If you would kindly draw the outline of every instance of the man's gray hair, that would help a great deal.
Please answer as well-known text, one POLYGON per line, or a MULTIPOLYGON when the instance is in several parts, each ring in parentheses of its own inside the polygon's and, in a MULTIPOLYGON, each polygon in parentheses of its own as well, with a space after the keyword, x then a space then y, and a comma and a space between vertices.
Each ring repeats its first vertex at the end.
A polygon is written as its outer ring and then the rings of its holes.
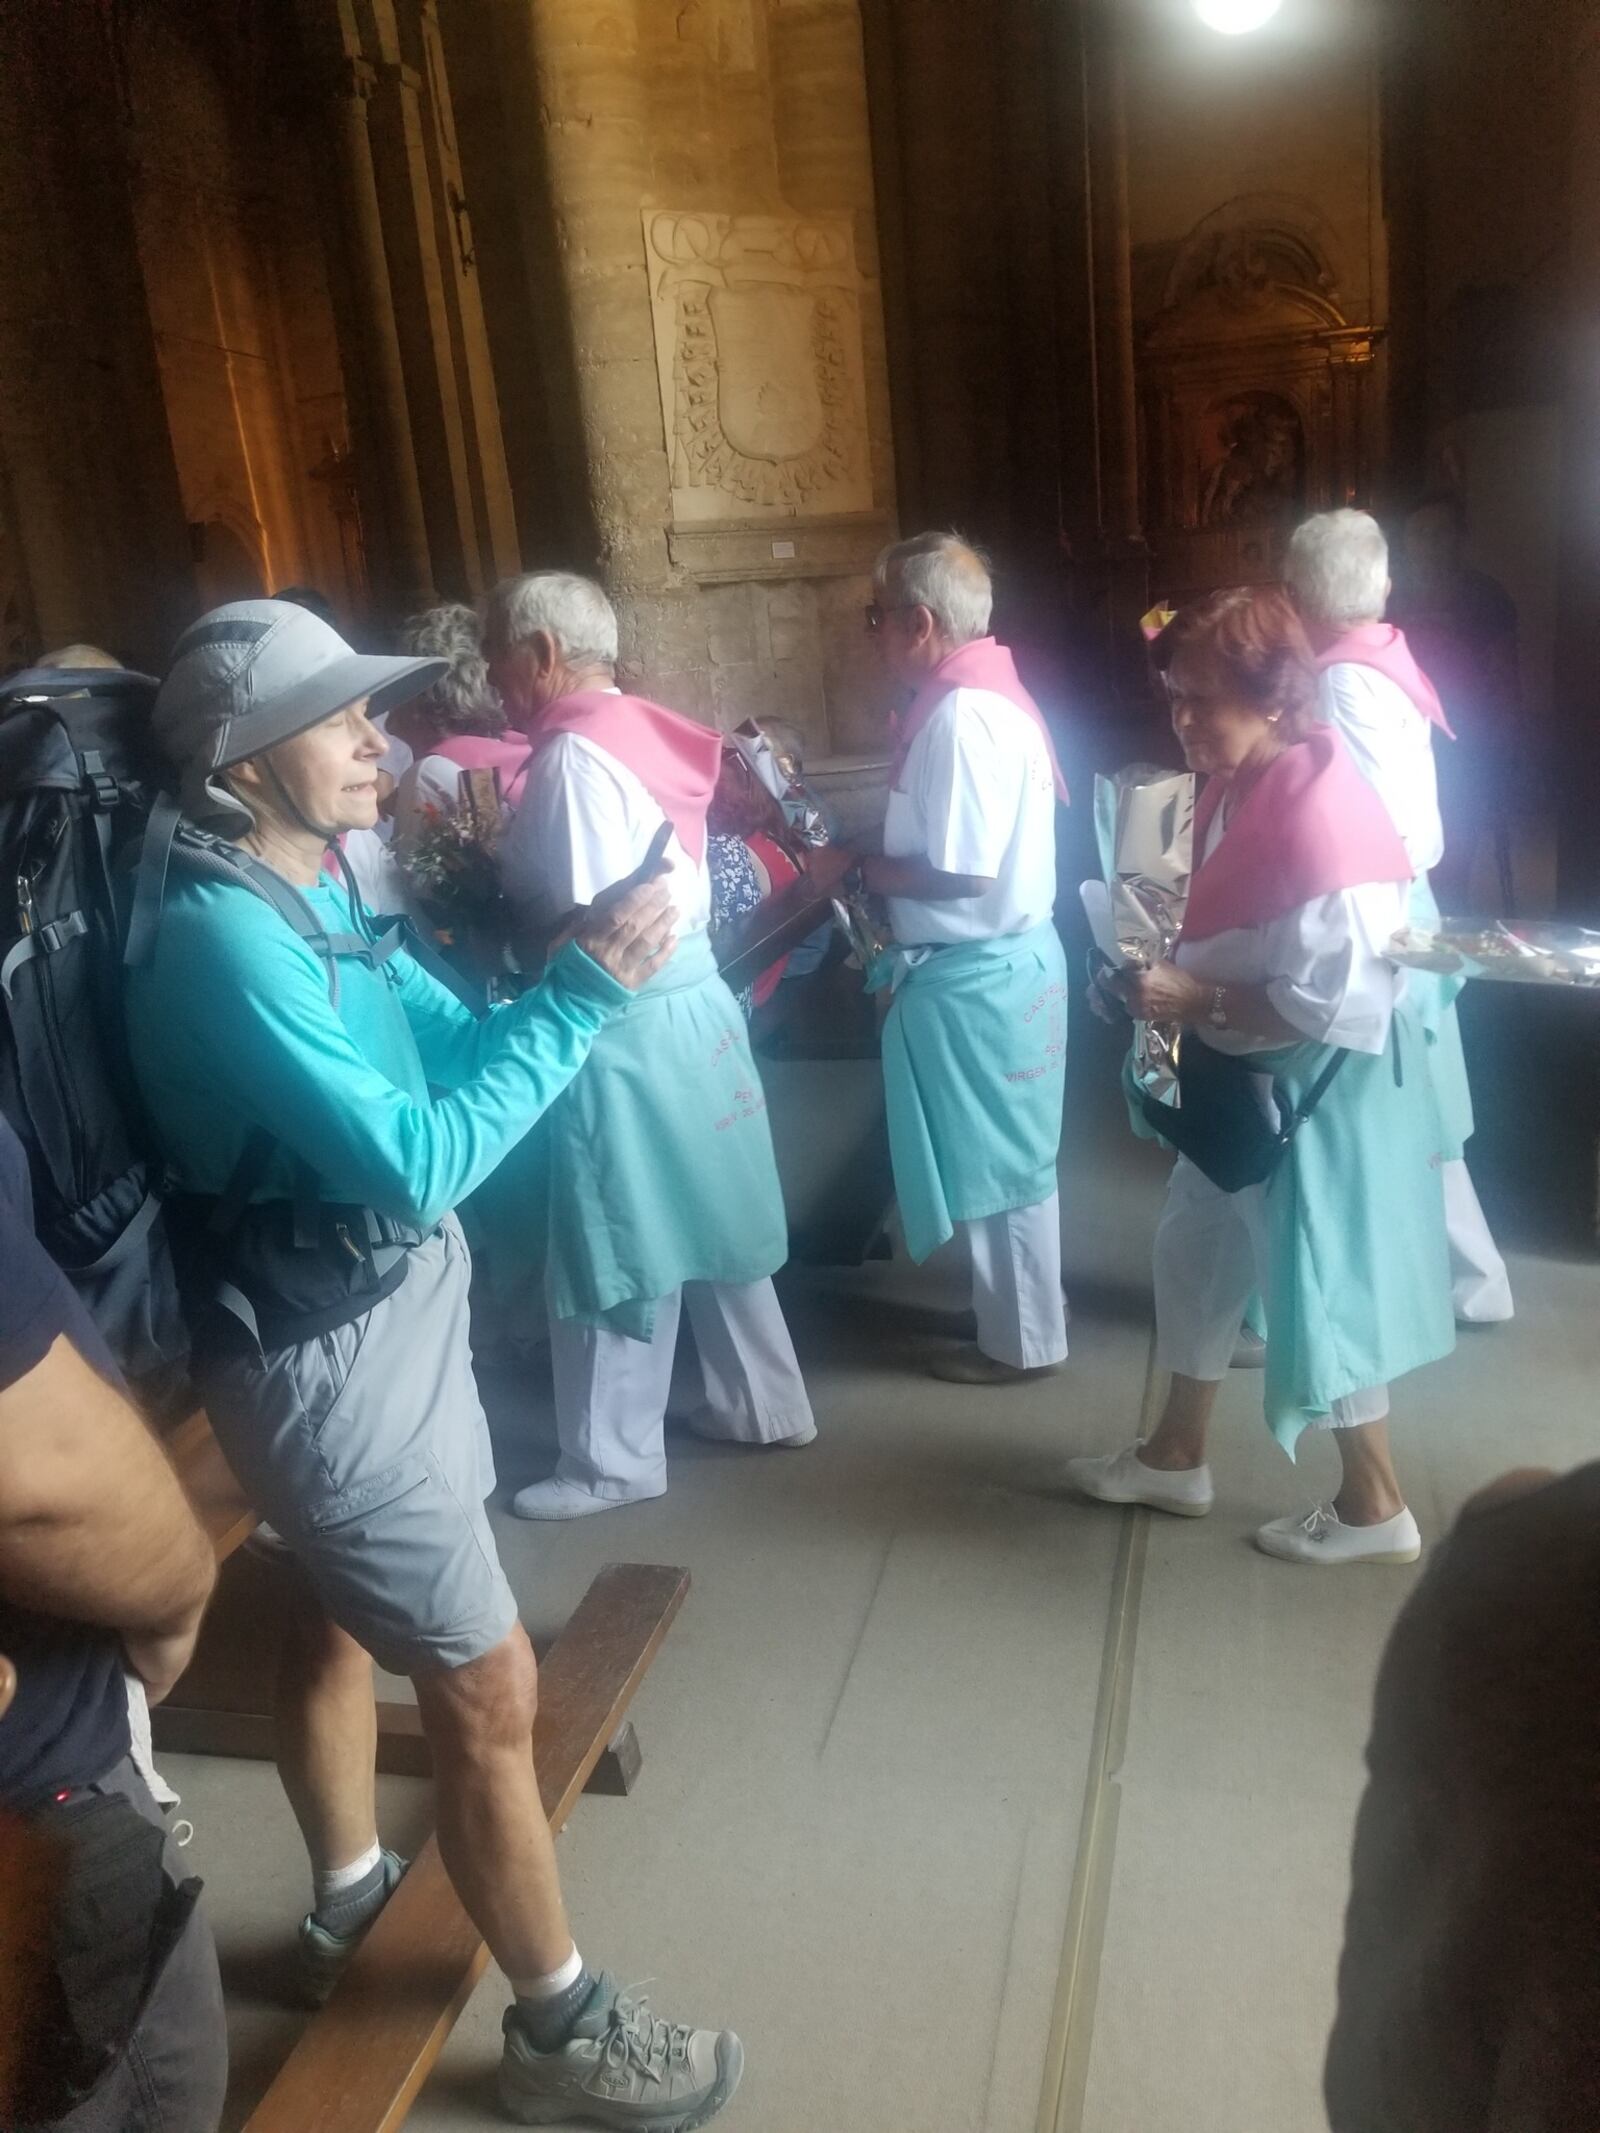
POLYGON ((940 634, 956 647, 986 636, 989 630, 993 594, 988 559, 955 532, 927 532, 887 547, 878 557, 873 574, 874 588, 882 607, 896 609, 920 605, 928 609, 940 634))
POLYGON ((485 607, 484 642, 492 653, 517 648, 542 629, 554 638, 568 664, 600 664, 614 668, 620 655, 616 614, 603 589, 590 579, 571 572, 546 571, 509 578, 494 586, 485 607))
POLYGON ((1297 528, 1290 542, 1285 566, 1287 582, 1303 615, 1312 622, 1340 628, 1381 620, 1387 603, 1389 583, 1388 546, 1382 529, 1370 514, 1354 509, 1340 509, 1313 516, 1297 528))
POLYGON ((408 654, 448 660, 448 670, 424 697, 426 712, 441 732, 496 737, 506 729, 506 714, 488 678, 487 664, 483 654, 478 616, 472 608, 460 602, 446 602, 408 618, 400 627, 400 648, 408 654))

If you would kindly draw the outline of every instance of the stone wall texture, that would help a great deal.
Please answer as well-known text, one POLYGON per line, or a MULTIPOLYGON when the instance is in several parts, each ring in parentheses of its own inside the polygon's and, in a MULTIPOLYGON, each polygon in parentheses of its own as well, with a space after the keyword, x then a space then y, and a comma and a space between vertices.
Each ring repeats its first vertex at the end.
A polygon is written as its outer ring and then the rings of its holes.
POLYGON ((861 619, 872 555, 892 531, 893 471, 861 30, 855 0, 691 0, 668 8, 624 0, 445 0, 441 18, 454 78, 465 168, 474 179, 476 241, 483 253, 489 331, 498 378, 518 378, 506 444, 528 559, 597 568, 619 604, 628 677, 680 708, 725 727, 753 714, 781 715, 801 727, 814 754, 871 747, 882 731, 861 619), (835 374, 843 387, 852 479, 835 478, 833 407, 822 405, 835 374), (686 475, 691 417, 730 433, 742 450, 717 442, 686 475), (531 493, 554 479, 582 489, 582 510, 530 506, 531 493), (654 262, 668 289, 653 289, 649 232, 670 225, 677 254, 654 262))

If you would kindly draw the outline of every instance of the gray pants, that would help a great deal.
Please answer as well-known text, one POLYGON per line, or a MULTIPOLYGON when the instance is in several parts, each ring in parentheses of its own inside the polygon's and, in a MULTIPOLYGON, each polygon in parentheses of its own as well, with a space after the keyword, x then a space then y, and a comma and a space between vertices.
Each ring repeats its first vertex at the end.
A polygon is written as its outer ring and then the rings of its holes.
MULTIPOLYGON (((217 2133, 227 2084, 228 2056, 222 1992, 215 1946, 203 1910, 196 1908, 184 1928, 141 2011, 124 2051, 91 2096, 56 2123, 55 2133, 217 2133)), ((167 1827, 160 1810, 129 1759, 125 1759, 89 1790, 105 1795, 122 1794, 154 1827, 167 1827)), ((181 1853, 169 1840, 162 1868, 174 1884, 189 1878, 181 1853)))

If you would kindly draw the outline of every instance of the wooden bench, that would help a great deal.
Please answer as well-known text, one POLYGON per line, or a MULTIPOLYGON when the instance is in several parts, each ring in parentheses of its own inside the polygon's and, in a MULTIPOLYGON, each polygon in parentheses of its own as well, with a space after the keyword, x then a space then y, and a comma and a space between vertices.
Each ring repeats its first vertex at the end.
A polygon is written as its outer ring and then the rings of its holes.
MULTIPOLYGON (((311 2018, 247 2122, 247 2133, 389 2133, 403 2123, 488 1959, 480 1937, 461 1906, 430 1836, 369 1932, 324 2008, 311 2018)), ((688 1571, 658 1564, 612 1564, 601 1569, 574 1613, 542 1657, 533 1756, 542 1801, 553 1831, 560 1831, 581 1791, 626 1792, 638 1767, 638 1748, 625 1714, 689 1588, 688 1571)), ((213 1652, 201 1654, 200 1701, 170 1701, 152 1714, 158 1748, 271 1757, 271 1718, 263 1704, 261 1656, 226 1648, 234 1639, 219 1615, 213 1652), (231 1683, 239 1705, 215 1702, 219 1683, 231 1683)), ((222 1562, 233 1555, 258 1522, 199 1413, 167 1437, 168 1447, 222 1562)), ((427 1751, 414 1706, 380 1705, 379 1768, 405 1774, 427 1774, 427 1751)), ((192 1686, 187 1674, 174 1698, 192 1686)))
MULTIPOLYGON (((237 1563, 218 1589, 192 1663, 165 1702, 151 1713, 153 1746, 161 1753, 192 1753, 271 1762, 276 1754, 271 1692, 277 1661, 277 1623, 272 1566, 245 1559, 237 1563)), ((215 1549, 219 1566, 226 1564, 260 1523, 221 1452, 204 1413, 198 1410, 165 1437, 166 1447, 215 1549)), ((379 1701, 376 1767, 382 1775, 431 1776, 431 1759, 414 1704, 379 1701)), ((589 1779, 589 1790, 606 1795, 627 1795, 641 1766, 641 1752, 631 1724, 623 1724, 605 1746, 589 1779)))
MULTIPOLYGON (((246 2124, 246 2133, 389 2133, 403 2122, 485 1965, 486 1950, 456 1897, 431 1837, 385 1906, 323 2010, 313 2018, 246 2124)), ((543 1802, 553 1830, 560 1830, 625 1713, 689 1587, 688 1571, 653 1565, 611 1565, 602 1570, 542 1663, 533 1756, 543 1802)))

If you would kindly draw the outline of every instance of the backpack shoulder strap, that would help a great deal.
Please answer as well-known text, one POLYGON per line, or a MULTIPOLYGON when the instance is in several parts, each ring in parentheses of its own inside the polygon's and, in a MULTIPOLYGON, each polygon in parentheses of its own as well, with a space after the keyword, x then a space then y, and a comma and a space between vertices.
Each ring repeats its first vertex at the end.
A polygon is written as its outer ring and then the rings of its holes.
POLYGON ((326 969, 331 1003, 337 1008, 339 996, 337 957, 344 952, 369 956, 377 945, 363 935, 328 934, 310 905, 280 874, 239 851, 237 847, 186 822, 171 795, 162 794, 151 809, 140 854, 123 958, 127 966, 142 966, 153 953, 172 858, 193 873, 243 886, 267 903, 316 954, 326 969))

